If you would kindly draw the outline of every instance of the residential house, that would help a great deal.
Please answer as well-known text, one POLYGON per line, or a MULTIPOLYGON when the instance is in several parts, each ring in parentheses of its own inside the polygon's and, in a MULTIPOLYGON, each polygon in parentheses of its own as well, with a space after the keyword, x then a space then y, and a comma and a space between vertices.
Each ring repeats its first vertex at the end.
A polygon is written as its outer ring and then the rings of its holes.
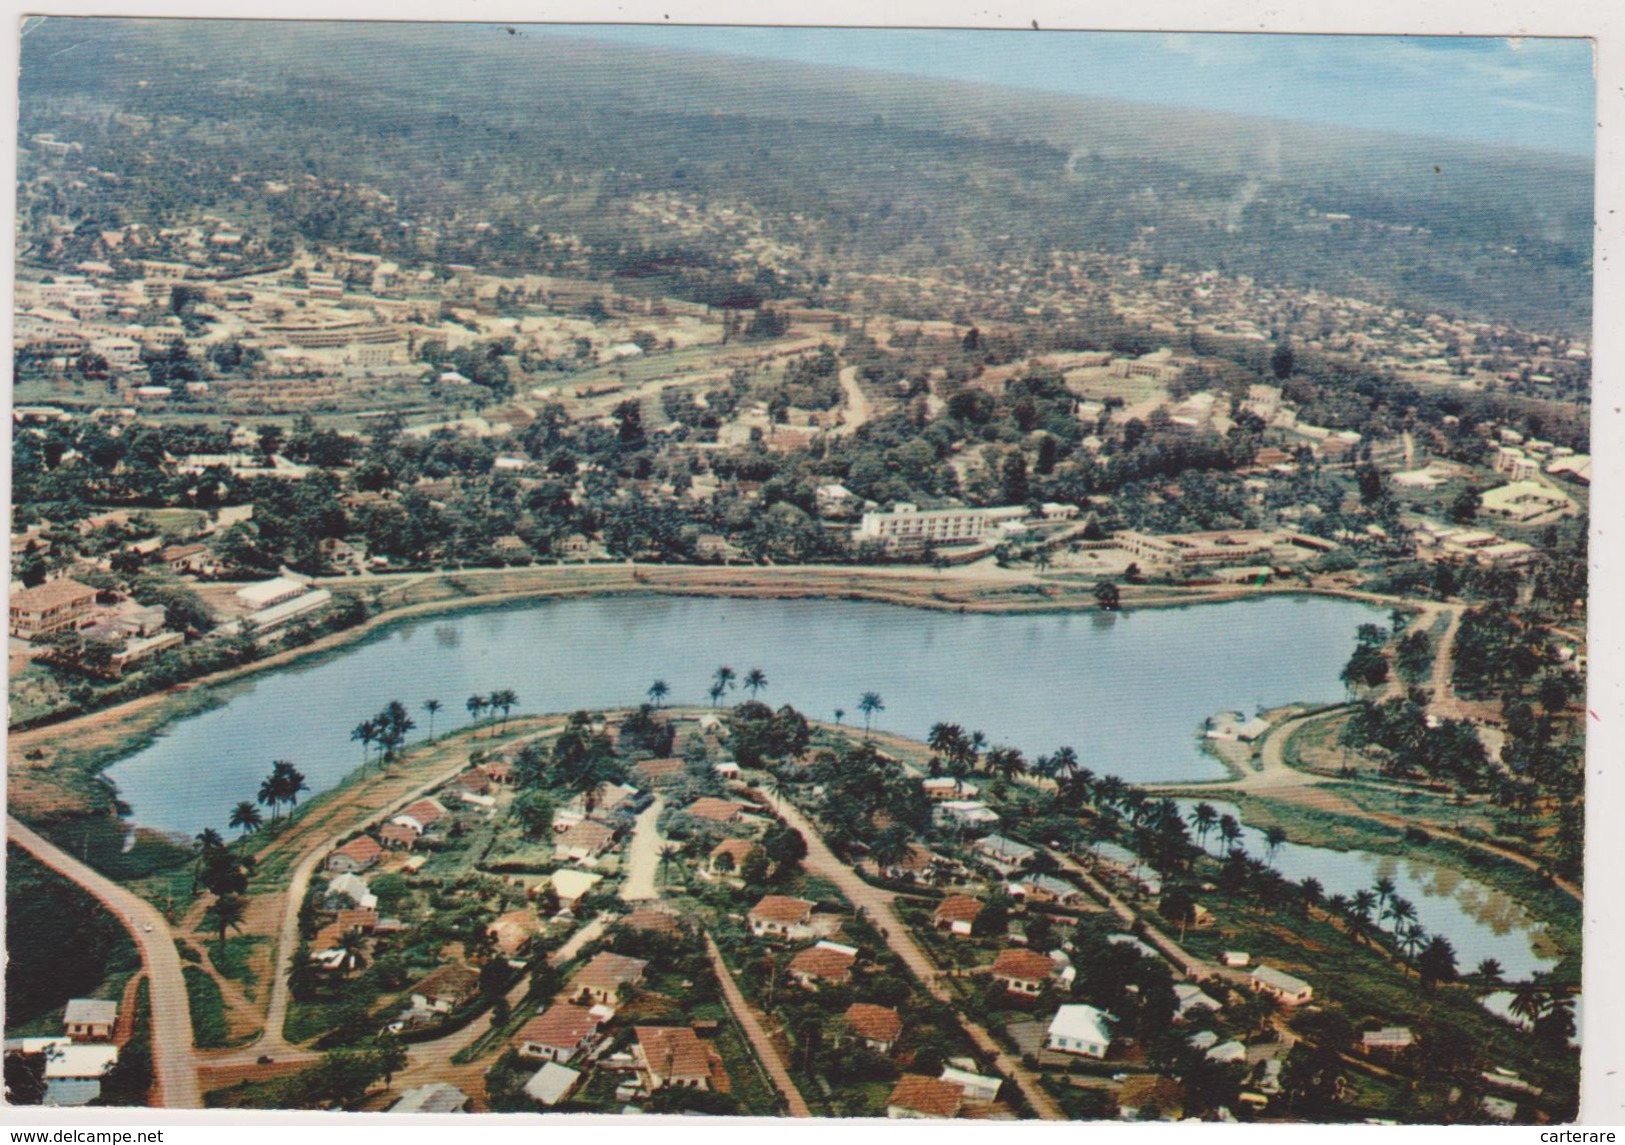
POLYGON ((529 909, 521 909, 508 912, 496 918, 486 928, 488 934, 492 936, 497 953, 505 958, 511 958, 519 954, 531 940, 541 933, 540 922, 529 909))
POLYGON ((381 846, 387 850, 412 850, 421 832, 408 825, 396 821, 392 821, 379 828, 378 839, 381 846))
POLYGON ((651 1092, 669 1086, 706 1090, 728 1089, 727 1079, 720 1055, 700 1039, 693 1027, 636 1026, 634 1030, 633 1052, 638 1068, 647 1078, 647 1086, 651 1092))
POLYGON ((356 873, 370 868, 378 862, 384 851, 378 841, 366 835, 360 835, 346 843, 330 855, 325 866, 330 871, 341 873, 356 873))
POLYGON ((1007 874, 1031 859, 1038 852, 1028 846, 1000 835, 989 835, 977 841, 977 853, 1003 874, 1007 874))
POLYGON ((1001 1078, 983 1075, 950 1064, 944 1067, 940 1075, 940 1079, 960 1086, 966 1101, 986 1103, 995 1101, 1003 1083, 1001 1078))
POLYGON ((417 801, 407 807, 395 818, 397 822, 404 818, 412 820, 423 831, 427 831, 448 814, 446 807, 435 799, 425 798, 417 801))
POLYGON ((105 1074, 119 1059, 119 1047, 109 1044, 79 1044, 59 1042, 46 1048, 44 1071, 46 1087, 43 1104, 56 1107, 76 1107, 86 1105, 100 1096, 101 1082, 105 1074))
POLYGON ((915 1075, 904 1075, 895 1085, 887 1101, 887 1117, 891 1119, 951 1119, 958 1116, 964 1105, 964 1089, 957 1084, 937 1078, 915 1075))
POLYGON ((930 800, 934 803, 959 800, 973 800, 979 792, 977 785, 947 776, 940 776, 922 779, 922 786, 930 800))
POLYGON ((1415 1045, 1416 1039, 1414 1033, 1407 1027, 1395 1026, 1362 1033, 1360 1051, 1366 1055, 1381 1054, 1396 1058, 1415 1045))
POLYGON ((74 1042, 111 1040, 119 1016, 117 1001, 96 999, 72 999, 67 1004, 64 1016, 64 1032, 74 1042))
POLYGON ((345 872, 332 879, 329 883, 327 890, 329 896, 341 896, 348 899, 358 907, 367 908, 375 907, 378 899, 371 893, 367 882, 354 873, 345 872))
POLYGON ((720 841, 710 852, 707 859, 707 873, 714 876, 730 871, 735 872, 741 870, 750 855, 760 849, 753 840, 732 838, 720 841), (730 861, 719 867, 719 862, 725 855, 730 861))
POLYGON ((97 590, 67 578, 59 578, 31 588, 25 588, 12 594, 9 602, 10 636, 26 640, 76 628, 95 608, 97 590))
POLYGON ((583 820, 566 830, 555 844, 554 859, 560 862, 591 862, 608 850, 615 841, 616 832, 607 825, 591 820, 583 820))
POLYGON ((1150 1074, 1136 1074, 1129 1077, 1122 1083, 1117 1099, 1120 1116, 1126 1120, 1152 1120, 1156 1119, 1177 1120, 1183 1115, 1185 1095, 1183 1087, 1177 1080, 1162 1075, 1150 1074))
POLYGON ((471 1099, 461 1090, 445 1082, 435 1082, 406 1090, 402 1095, 387 1111, 397 1113, 468 1113, 471 1099))
POLYGON ((567 1099, 579 1083, 582 1072, 549 1060, 524 1085, 524 1094, 543 1105, 550 1108, 567 1099))
POLYGON ((591 1051, 597 1042, 602 1019, 587 1007, 564 1003, 558 1003, 548 1007, 545 1011, 525 1024, 513 1037, 511 1044, 517 1055, 524 1059, 568 1063, 591 1051))
POLYGON ((942 859, 926 847, 918 843, 911 842, 907 846, 904 855, 899 861, 883 866, 877 865, 881 874, 885 877, 893 879, 910 879, 927 880, 945 865, 942 859))
POLYGON ((1048 875, 1028 875, 1010 884, 1009 889, 1012 895, 1029 902, 1052 903, 1063 906, 1073 905, 1083 899, 1083 894, 1080 889, 1065 881, 1048 875))
POLYGON ((1259 966, 1252 973, 1250 983, 1252 991, 1272 994, 1282 1005, 1293 1006, 1308 1002, 1314 993, 1310 985, 1292 975, 1271 967, 1259 966))
POLYGON ((562 869, 554 872, 550 877, 550 884, 556 895, 561 907, 566 910, 570 910, 597 884, 602 880, 603 876, 573 869, 562 869))
POLYGON ((983 803, 969 800, 952 800, 939 803, 934 807, 933 818, 937 823, 953 825, 967 831, 997 826, 1000 821, 999 816, 983 803))
POLYGON ((1018 995, 1033 996, 1041 992, 1056 974, 1057 968, 1056 963, 1046 955, 1020 947, 1010 947, 1000 952, 992 966, 990 973, 994 981, 1003 985, 1007 992, 1018 995))
POLYGON ((654 907, 639 907, 620 919, 617 925, 628 928, 670 935, 680 934, 681 928, 678 918, 669 911, 654 907))
POLYGON ((1249 952, 1233 951, 1224 951, 1221 955, 1222 964, 1229 968, 1246 968, 1250 963, 1250 956, 1249 952))
POLYGON ((816 990, 825 985, 847 985, 851 980, 853 968, 857 960, 858 952, 856 948, 825 940, 799 952, 791 959, 787 969, 788 976, 804 989, 816 990))
POLYGON ((1085 1004, 1069 1004, 1058 1007, 1048 1029, 1046 1045, 1049 1050, 1100 1059, 1106 1056, 1111 1040, 1104 1012, 1085 1004))
POLYGON ((474 998, 479 991, 479 974, 469 967, 459 964, 449 964, 438 968, 423 978, 413 989, 411 1000, 414 1008, 439 1013, 447 1013, 474 998))
POLYGON ((602 950, 575 974, 570 983, 570 998, 575 1001, 584 1000, 599 1004, 618 1005, 627 989, 641 982, 647 965, 645 961, 602 950))
POLYGON ((879 1053, 889 1054, 900 1038, 903 1030, 903 1020, 896 1009, 871 1003, 855 1002, 844 1012, 839 1031, 833 1037, 837 1045, 849 1042, 860 1043, 879 1053))
POLYGON ((1198 1011, 1205 1009, 1216 1014, 1222 1010, 1221 1004, 1192 983, 1177 983, 1173 986, 1177 1003, 1176 1020, 1191 1020, 1198 1011))
POLYGON ((680 780, 686 776, 687 770, 685 762, 679 758, 646 759, 632 766, 632 772, 641 785, 648 786, 658 786, 680 780))
POLYGON ((738 821, 745 807, 734 802, 710 796, 700 798, 685 808, 688 814, 717 824, 730 824, 738 821))
POLYGON ((159 558, 174 574, 203 574, 212 570, 214 563, 212 554, 206 545, 198 543, 187 543, 168 546, 160 550, 159 558))
POLYGON ((969 896, 956 894, 944 898, 938 905, 933 914, 933 924, 936 929, 947 930, 958 937, 972 935, 975 922, 984 907, 982 901, 969 896))
POLYGON ((779 895, 766 895, 751 909, 747 917, 754 936, 791 940, 811 938, 816 932, 812 923, 812 915, 816 904, 802 899, 779 895))

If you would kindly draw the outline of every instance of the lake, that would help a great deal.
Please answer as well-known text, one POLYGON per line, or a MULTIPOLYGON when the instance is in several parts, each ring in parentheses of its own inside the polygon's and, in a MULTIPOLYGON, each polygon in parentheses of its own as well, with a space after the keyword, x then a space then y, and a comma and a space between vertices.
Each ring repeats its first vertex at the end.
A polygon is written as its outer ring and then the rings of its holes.
MULTIPOLYGON (((1428 931, 1448 937, 1455 949, 1460 973, 1469 973, 1486 957, 1500 961, 1507 980, 1527 979, 1533 972, 1550 970, 1557 962, 1544 940, 1544 927, 1516 899, 1460 872, 1419 857, 1335 850, 1287 841, 1272 858, 1274 868, 1293 884, 1312 876, 1320 881, 1325 895, 1341 894, 1351 899, 1358 890, 1371 890, 1379 878, 1392 878, 1398 896, 1409 900, 1416 907, 1418 923, 1428 931)), ((1268 849, 1263 831, 1249 827, 1237 805, 1207 799, 1218 813, 1234 815, 1244 828, 1239 843, 1251 857, 1266 858, 1268 849)), ((1206 839, 1209 854, 1221 853, 1216 831, 1206 839)), ((1187 819, 1199 800, 1178 800, 1187 819)), ((1392 925, 1383 921, 1384 932, 1392 925)))
POLYGON ((107 769, 135 824, 192 835, 208 825, 224 830, 231 806, 254 796, 273 759, 288 759, 306 774, 313 794, 334 785, 361 762, 350 730, 394 698, 406 703, 425 734, 424 699, 440 699, 436 735, 467 724, 466 698, 507 687, 519 693, 515 715, 634 705, 657 677, 669 682, 671 704, 703 704, 715 667, 761 668, 771 682, 760 698, 826 720, 844 708, 846 722, 860 724, 859 697, 875 690, 885 701, 875 727, 920 738, 934 722, 953 721, 1034 756, 1069 743, 1089 768, 1140 783, 1217 778, 1224 770, 1197 746, 1203 719, 1217 711, 1341 699, 1340 674, 1360 623, 1387 621, 1382 610, 1356 602, 1324 597, 1282 597, 1126 613, 964 614, 867 602, 693 598, 650 595, 541 602, 404 623, 306 666, 269 672, 232 691, 222 706, 170 724, 153 744, 107 769))

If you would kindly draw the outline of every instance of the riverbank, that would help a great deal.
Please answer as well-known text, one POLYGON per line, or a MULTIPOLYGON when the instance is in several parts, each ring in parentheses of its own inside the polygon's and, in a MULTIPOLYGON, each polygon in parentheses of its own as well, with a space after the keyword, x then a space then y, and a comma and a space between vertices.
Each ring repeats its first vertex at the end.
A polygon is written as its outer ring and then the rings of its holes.
MULTIPOLYGON (((334 579, 323 583, 338 591, 366 594, 383 609, 360 625, 178 687, 57 723, 13 734, 9 762, 11 809, 26 822, 108 814, 115 810, 113 792, 97 776, 111 764, 150 745, 167 725, 223 703, 262 674, 294 667, 310 667, 415 621, 506 608, 531 602, 592 597, 678 596, 750 599, 852 600, 959 613, 1096 613, 1107 624, 1115 614, 1101 612, 1091 592, 1075 591, 1012 571, 962 569, 944 575, 916 568, 665 566, 603 565, 417 574, 395 578, 334 579)), ((1225 588, 1188 591, 1133 587, 1123 590, 1129 610, 1191 606, 1279 596, 1330 596, 1378 604, 1374 597, 1345 590, 1225 588)))

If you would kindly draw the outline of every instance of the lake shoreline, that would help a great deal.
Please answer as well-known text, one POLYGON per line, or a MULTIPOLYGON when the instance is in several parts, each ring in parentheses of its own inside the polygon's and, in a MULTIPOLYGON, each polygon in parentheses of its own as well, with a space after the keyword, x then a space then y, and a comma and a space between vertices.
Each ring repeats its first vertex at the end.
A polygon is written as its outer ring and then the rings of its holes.
MULTIPOLYGON (((933 612, 998 615, 1098 615, 1105 624, 1146 612, 1269 599, 1338 599, 1375 606, 1379 601, 1366 594, 1307 587, 1177 594, 1157 590, 1115 612, 1102 611, 1095 600, 1052 596, 1013 598, 1010 584, 958 581, 959 591, 977 594, 963 599, 943 596, 946 583, 913 573, 873 575, 833 567, 801 566, 794 570, 735 569, 727 566, 593 566, 589 569, 564 569, 565 583, 532 583, 509 591, 465 592, 467 574, 447 573, 394 585, 385 591, 405 589, 404 603, 383 610, 356 627, 323 636, 311 643, 105 709, 12 734, 9 767, 11 812, 26 821, 112 812, 115 797, 98 777, 114 764, 151 746, 170 725, 227 703, 257 679, 290 668, 310 668, 388 636, 407 624, 432 619, 460 617, 556 600, 661 598, 866 602, 933 612), (38 780, 48 780, 45 798, 36 798, 38 780), (46 759, 37 764, 23 757, 41 751, 46 759), (410 598, 422 590, 433 594, 427 600, 410 598)), ((558 581, 559 569, 515 570, 523 580, 534 581, 539 571, 558 581)), ((322 587, 360 587, 354 580, 331 578, 322 587)), ((1018 581, 1020 588, 1041 588, 1030 581, 1018 581)))

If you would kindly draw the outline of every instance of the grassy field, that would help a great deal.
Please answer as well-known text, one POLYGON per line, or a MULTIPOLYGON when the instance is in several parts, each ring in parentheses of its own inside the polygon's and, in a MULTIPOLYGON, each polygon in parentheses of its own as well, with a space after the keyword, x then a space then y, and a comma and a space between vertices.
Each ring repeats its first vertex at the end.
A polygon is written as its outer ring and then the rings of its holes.
POLYGON ((195 966, 185 965, 183 971, 191 1010, 194 1044, 201 1049, 220 1048, 229 1045, 229 1034, 223 998, 219 987, 207 973, 195 966))
POLYGON ((223 950, 218 942, 209 943, 208 960, 223 976, 243 984, 245 995, 252 1000, 257 996, 255 988, 259 980, 256 972, 251 963, 259 947, 269 942, 267 937, 260 935, 235 935, 228 938, 223 950))

